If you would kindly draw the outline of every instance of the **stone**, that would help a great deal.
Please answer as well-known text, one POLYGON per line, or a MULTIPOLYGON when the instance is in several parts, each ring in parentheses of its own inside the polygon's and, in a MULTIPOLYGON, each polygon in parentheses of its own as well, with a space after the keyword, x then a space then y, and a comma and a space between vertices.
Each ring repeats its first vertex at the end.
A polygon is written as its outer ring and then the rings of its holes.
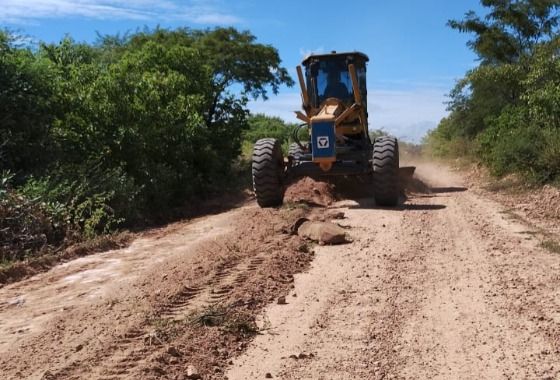
POLYGON ((319 243, 320 244, 330 245, 347 243, 348 241, 345 230, 334 224, 326 222, 306 221, 299 227, 298 232, 299 236, 319 243))
POLYGON ((170 355, 176 357, 180 357, 181 355, 181 354, 174 346, 170 346, 169 348, 168 346, 167 353, 170 355))
POLYGON ((195 366, 189 365, 187 368, 186 375, 187 379, 191 379, 196 380, 201 379, 201 376, 195 366))

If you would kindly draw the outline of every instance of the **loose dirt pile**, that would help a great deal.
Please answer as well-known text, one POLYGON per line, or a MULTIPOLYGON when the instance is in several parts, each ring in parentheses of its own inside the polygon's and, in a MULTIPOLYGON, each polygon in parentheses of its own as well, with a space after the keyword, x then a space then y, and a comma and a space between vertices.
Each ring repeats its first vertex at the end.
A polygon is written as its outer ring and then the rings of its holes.
POLYGON ((432 191, 430 187, 422 179, 417 176, 407 177, 401 178, 405 195, 424 194, 431 193, 432 191))
POLYGON ((325 207, 331 205, 338 198, 335 192, 335 187, 332 183, 320 181, 305 177, 288 186, 285 195, 285 202, 290 203, 303 203, 312 206, 318 206, 325 207))

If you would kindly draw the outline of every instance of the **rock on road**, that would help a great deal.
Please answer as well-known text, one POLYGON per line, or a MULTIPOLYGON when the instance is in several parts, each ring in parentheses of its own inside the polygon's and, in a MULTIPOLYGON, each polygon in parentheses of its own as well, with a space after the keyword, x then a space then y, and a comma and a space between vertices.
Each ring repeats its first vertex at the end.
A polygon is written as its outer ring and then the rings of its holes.
POLYGON ((539 240, 528 233, 526 225, 510 217, 500 205, 464 187, 462 179, 447 169, 433 164, 423 164, 417 172, 432 188, 432 193, 413 196, 398 210, 378 209, 368 202, 343 201, 334 206, 347 214, 342 223, 350 228, 354 243, 342 246, 318 247, 311 270, 296 277, 294 293, 288 296, 286 305, 270 305, 262 321, 268 332, 257 337, 247 351, 235 360, 227 375, 228 379, 261 379, 268 377, 287 379, 560 379, 560 256, 539 247, 539 240))

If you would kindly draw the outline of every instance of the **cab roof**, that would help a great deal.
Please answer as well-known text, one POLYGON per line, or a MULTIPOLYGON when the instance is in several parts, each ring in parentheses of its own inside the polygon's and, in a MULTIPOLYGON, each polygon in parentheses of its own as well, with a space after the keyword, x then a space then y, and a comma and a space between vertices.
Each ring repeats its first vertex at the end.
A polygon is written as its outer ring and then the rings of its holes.
POLYGON ((349 52, 343 52, 339 53, 335 51, 330 52, 332 53, 322 54, 312 54, 305 58, 302 62, 303 65, 306 66, 311 62, 317 60, 321 60, 326 58, 339 57, 355 57, 363 60, 368 63, 369 57, 365 54, 357 51, 349 52))

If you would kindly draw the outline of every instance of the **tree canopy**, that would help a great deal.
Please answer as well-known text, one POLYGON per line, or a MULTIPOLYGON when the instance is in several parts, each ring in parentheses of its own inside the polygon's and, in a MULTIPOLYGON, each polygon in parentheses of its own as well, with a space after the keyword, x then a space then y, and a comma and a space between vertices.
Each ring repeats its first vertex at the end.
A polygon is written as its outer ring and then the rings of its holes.
POLYGON ((480 58, 480 65, 466 73, 450 93, 449 114, 426 139, 427 144, 437 153, 445 155, 471 155, 487 164, 494 174, 520 173, 530 180, 540 182, 560 181, 560 59, 559 13, 560 0, 481 0, 487 11, 486 16, 480 16, 471 11, 467 13, 464 19, 450 21, 449 26, 462 32, 474 34, 474 39, 467 43, 480 58))
POLYGON ((481 2, 489 11, 483 18, 472 11, 467 12, 463 20, 449 20, 448 25, 452 28, 464 33, 472 33, 476 37, 467 44, 478 54, 483 64, 517 63, 525 56, 529 56, 533 53, 536 46, 558 34, 560 1, 556 0, 482 0, 481 2))

